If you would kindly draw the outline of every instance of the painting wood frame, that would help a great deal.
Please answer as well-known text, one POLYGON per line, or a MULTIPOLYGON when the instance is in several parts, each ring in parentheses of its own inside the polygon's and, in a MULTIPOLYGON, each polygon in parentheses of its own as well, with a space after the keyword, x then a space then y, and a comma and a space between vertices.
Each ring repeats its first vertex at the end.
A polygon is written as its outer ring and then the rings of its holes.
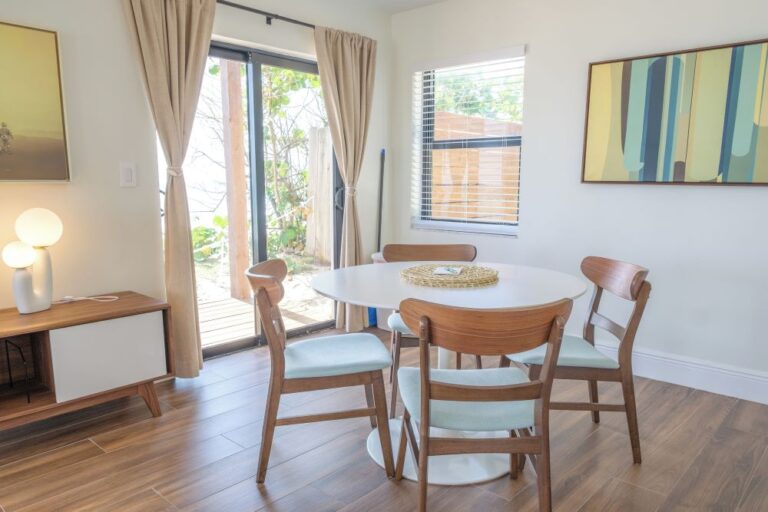
MULTIPOLYGON (((608 60, 590 63, 587 94, 581 180, 582 183, 631 184, 690 185, 728 185, 743 186, 750 185, 763 186, 768 185, 768 38, 743 42, 703 47, 688 50, 650 54, 627 58, 608 60), (719 106, 723 111, 723 118, 719 129, 721 133, 717 156, 717 173, 709 179, 697 179, 684 173, 688 168, 691 151, 688 146, 693 135, 690 123, 691 110, 693 106, 693 90, 689 91, 691 98, 685 98, 684 91, 676 91, 676 100, 686 99, 692 101, 688 106, 687 119, 682 120, 688 123, 684 135, 678 133, 672 147, 667 152, 668 146, 662 145, 659 137, 655 151, 646 149, 644 157, 653 155, 656 161, 652 169, 656 174, 655 179, 642 179, 641 169, 609 169, 609 152, 612 152, 613 162, 617 162, 618 155, 624 163, 629 108, 628 103, 633 99, 624 97, 631 92, 632 81, 623 75, 618 79, 612 76, 614 92, 619 92, 622 96, 610 107, 622 109, 618 115, 614 112, 607 115, 603 112, 603 118, 614 126, 599 126, 595 121, 591 122, 591 116, 597 108, 595 104, 602 101, 604 110, 606 102, 605 97, 594 97, 601 91, 594 91, 596 70, 606 72, 600 67, 622 64, 622 73, 635 62, 646 60, 648 69, 660 58, 666 58, 664 62, 669 62, 676 58, 681 61, 686 58, 693 63, 694 71, 689 71, 693 76, 688 79, 698 78, 697 87, 701 87, 700 82, 707 79, 726 83, 724 93, 719 106), (722 176, 724 167, 729 168, 736 161, 743 176, 745 170, 745 163, 737 161, 745 156, 731 153, 724 157, 724 144, 729 143, 725 151, 732 151, 736 119, 739 107, 743 108, 740 120, 742 127, 745 125, 744 112, 752 114, 754 123, 752 135, 753 139, 748 156, 752 159, 752 168, 748 169, 750 180, 728 181, 727 173, 724 182, 722 176), (744 71, 744 50, 750 46, 751 61, 756 63, 757 67, 754 85, 755 98, 751 109, 745 109, 739 103, 739 94, 744 91, 739 88, 736 92, 733 87, 734 65, 734 49, 739 49, 738 65, 736 73, 740 79, 744 71), (716 76, 717 66, 708 70, 708 76, 703 79, 695 75, 695 69, 703 53, 730 50, 728 58, 728 67, 725 71, 725 76, 716 76), (594 154, 596 142, 589 137, 600 130, 604 132, 604 137, 620 137, 617 144, 615 140, 613 149, 608 143, 602 149, 606 154, 602 169, 595 170, 589 166, 594 166, 595 158, 594 154), (684 142, 686 148, 678 150, 678 155, 683 154, 685 160, 670 159, 670 155, 680 142, 684 142), (607 172, 614 175, 624 173, 627 179, 618 179, 614 176, 605 176, 607 172), (659 169, 658 164, 663 157, 667 167, 659 169), (755 60, 755 52, 760 53, 755 60), (666 179, 659 179, 659 174, 666 179), (632 176, 633 171, 638 176, 632 176)), ((666 75, 666 64, 662 68, 665 75, 661 84, 662 92, 661 102, 656 98, 656 113, 660 132, 670 127, 669 111, 679 108, 676 104, 669 106, 670 80, 666 75)), ((725 53, 705 55, 710 65, 725 53)), ((647 117, 642 117, 643 137, 647 136, 647 117)), ((650 79, 646 73, 646 80, 642 94, 647 96, 650 79)), ((718 130, 718 124, 706 127, 710 136, 718 130)), ((696 98, 700 103, 709 105, 712 98, 696 98)), ((636 160, 635 164, 640 163, 644 168, 646 160, 640 161, 636 160)), ((648 112, 644 110, 640 116, 648 116, 648 112)), ((699 130, 703 121, 697 120, 699 130)), ((724 63, 719 62, 721 73, 724 63)), ((712 147, 708 151, 712 159, 712 147)), ((674 111, 675 118, 680 112, 674 111)), ((699 169, 693 168, 694 174, 699 169)), ((648 142, 643 138, 642 144, 648 142)), ((710 122, 713 116, 709 113, 710 122)), ((710 160, 710 168, 714 162, 710 160)), ((643 107, 648 108, 647 102, 643 107)), ((741 86, 737 83, 736 88, 741 86)), ((692 84, 687 85, 692 88, 692 84)))
POLYGON ((2 86, 3 92, 0 96, 0 182, 69 182, 71 178, 61 68, 61 57, 57 31, 0 21, 0 71, 5 67, 20 70, 16 73, 2 73, 2 86), (20 40, 32 44, 19 45, 20 40), (28 108, 33 104, 38 108, 28 108))

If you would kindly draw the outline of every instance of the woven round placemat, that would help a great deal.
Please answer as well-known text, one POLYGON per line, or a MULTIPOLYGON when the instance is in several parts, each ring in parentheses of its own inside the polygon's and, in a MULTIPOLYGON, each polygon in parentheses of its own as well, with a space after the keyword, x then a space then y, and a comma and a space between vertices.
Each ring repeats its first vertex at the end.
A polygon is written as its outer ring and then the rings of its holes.
POLYGON ((498 273, 496 270, 486 267, 472 265, 456 264, 444 264, 425 264, 407 268, 401 271, 401 277, 406 281, 412 284, 421 286, 451 288, 467 288, 480 287, 492 285, 498 282, 498 273), (463 268, 459 275, 436 275, 433 273, 436 268, 446 266, 463 268))

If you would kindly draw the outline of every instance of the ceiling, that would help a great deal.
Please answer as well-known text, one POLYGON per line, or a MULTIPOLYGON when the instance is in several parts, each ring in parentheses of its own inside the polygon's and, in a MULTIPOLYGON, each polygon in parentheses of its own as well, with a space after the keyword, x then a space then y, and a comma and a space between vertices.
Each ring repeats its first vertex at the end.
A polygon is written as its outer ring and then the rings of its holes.
POLYGON ((392 13, 404 11, 433 4, 439 3, 444 0, 362 0, 362 2, 367 3, 378 8, 386 11, 392 13))

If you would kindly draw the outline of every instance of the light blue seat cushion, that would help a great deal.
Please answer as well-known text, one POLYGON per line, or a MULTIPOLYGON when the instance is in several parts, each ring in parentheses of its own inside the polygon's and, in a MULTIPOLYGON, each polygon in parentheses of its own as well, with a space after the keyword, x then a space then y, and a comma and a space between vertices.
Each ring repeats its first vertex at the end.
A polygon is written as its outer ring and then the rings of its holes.
POLYGON ((394 312, 388 316, 387 322, 389 327, 392 331, 396 331, 404 335, 411 336, 415 336, 408 327, 403 320, 401 316, 398 312, 394 312))
POLYGON ((389 352, 377 337, 368 333, 352 333, 348 334, 309 339, 293 343, 287 345, 284 352, 285 362, 285 379, 344 375, 387 368, 391 366, 392 360, 389 352))
MULTIPOLYGON (((534 422, 534 400, 502 402, 471 402, 432 400, 430 418, 431 426, 457 430, 480 431, 509 430, 533 426, 534 422)), ((463 370, 435 369, 431 370, 431 377, 433 381, 472 386, 494 386, 509 385, 530 382, 524 371, 516 368, 495 368, 479 370, 463 370)), ((407 409, 416 420, 420 422, 420 368, 402 367, 398 372, 401 397, 407 409)))
MULTIPOLYGON (((557 365, 562 366, 610 369, 615 369, 619 368, 618 363, 612 359, 604 355, 588 342, 581 337, 570 335, 565 335, 563 339, 557 365)), ((543 345, 528 351, 505 356, 513 361, 525 364, 542 364, 543 362, 546 350, 546 345, 543 345)))

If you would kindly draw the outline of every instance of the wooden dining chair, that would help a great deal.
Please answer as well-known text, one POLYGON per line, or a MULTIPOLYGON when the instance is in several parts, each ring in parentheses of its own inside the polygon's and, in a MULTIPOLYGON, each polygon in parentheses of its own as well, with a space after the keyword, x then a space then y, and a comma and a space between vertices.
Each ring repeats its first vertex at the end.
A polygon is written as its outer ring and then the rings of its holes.
MULTIPOLYGON (((646 279, 649 270, 637 265, 606 258, 590 256, 584 259, 581 265, 582 272, 595 286, 594 292, 583 330, 583 337, 565 335, 554 375, 556 379, 587 380, 590 399, 589 403, 573 402, 552 402, 551 410, 568 410, 591 411, 593 422, 600 423, 600 411, 625 412, 627 419, 634 463, 641 464, 641 453, 632 366, 632 353, 635 336, 651 291, 651 285, 646 279), (599 308, 604 290, 635 304, 626 326, 622 326, 600 313, 599 308), (595 327, 606 330, 619 340, 618 361, 609 358, 595 348, 595 327), (623 403, 619 404, 598 403, 598 381, 622 383, 623 403)), ((510 360, 530 367, 530 377, 535 379, 541 370, 544 359, 544 351, 536 349, 531 351, 502 357, 501 366, 509 366, 510 360)))
POLYGON ((402 367, 399 372, 402 399, 405 407, 396 467, 396 479, 402 478, 406 448, 410 445, 418 475, 419 489, 419 511, 426 511, 429 456, 470 453, 510 453, 510 475, 515 479, 521 466, 520 454, 528 454, 536 471, 540 511, 551 511, 551 489, 549 435, 549 405, 554 370, 562 338, 563 328, 570 314, 573 302, 569 299, 538 307, 511 309, 479 310, 446 306, 408 298, 400 304, 400 312, 407 326, 419 332, 420 368, 402 367), (521 369, 511 367, 480 370, 458 370, 434 369, 430 367, 430 345, 454 351, 491 355, 499 355, 542 347, 545 352, 543 370, 531 381, 521 369), (464 431, 509 431, 509 438, 455 438, 430 436, 430 427, 464 431), (418 443, 411 419, 418 423, 418 443))
POLYGON ((279 426, 320 421, 345 419, 359 417, 370 417, 378 427, 386 474, 390 477, 394 476, 393 459, 382 370, 392 364, 390 353, 377 337, 368 333, 356 333, 330 336, 299 341, 286 345, 286 332, 278 304, 284 296, 283 281, 287 274, 285 261, 273 259, 255 265, 246 272, 255 296, 263 332, 270 350, 271 368, 268 395, 264 418, 257 478, 257 483, 264 483, 275 429, 279 426), (352 386, 364 385, 367 407, 363 408, 300 416, 278 418, 278 409, 281 395, 293 393, 352 386))
MULTIPOLYGON (((468 244, 387 244, 382 250, 382 256, 386 262, 431 261, 446 261, 471 262, 475 260, 477 253, 476 247, 468 244)), ((397 373, 399 366, 401 348, 418 348, 419 341, 417 335, 410 331, 398 312, 394 311, 386 320, 391 332, 390 346, 393 362, 389 377, 392 386, 391 394, 390 417, 395 418, 398 395, 398 382, 397 373)), ((462 353, 456 353, 456 365, 459 370, 462 365, 462 353)), ((478 355, 475 359, 477 368, 482 368, 482 358, 478 355)))

